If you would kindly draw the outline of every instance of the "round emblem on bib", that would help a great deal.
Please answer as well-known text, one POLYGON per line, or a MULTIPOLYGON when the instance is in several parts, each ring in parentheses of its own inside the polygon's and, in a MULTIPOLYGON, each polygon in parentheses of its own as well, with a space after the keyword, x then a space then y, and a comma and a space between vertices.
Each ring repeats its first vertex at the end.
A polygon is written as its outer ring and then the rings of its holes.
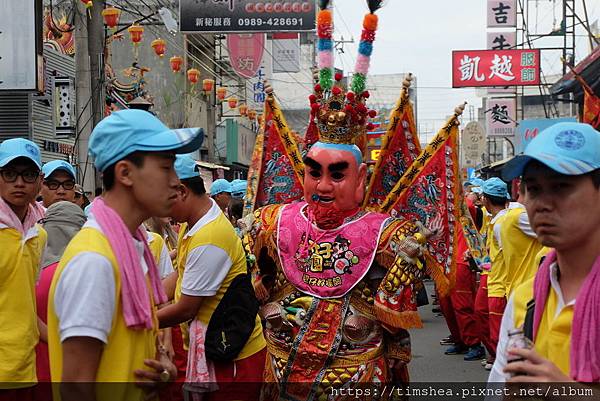
POLYGON ((556 145, 561 148, 568 150, 577 150, 583 147, 585 143, 585 139, 582 133, 578 131, 574 130, 567 130, 561 132, 556 136, 555 141, 556 145))
POLYGON ((28 153, 29 153, 33 156, 36 156, 36 158, 39 154, 38 150, 32 145, 30 144, 26 144, 25 147, 28 153))

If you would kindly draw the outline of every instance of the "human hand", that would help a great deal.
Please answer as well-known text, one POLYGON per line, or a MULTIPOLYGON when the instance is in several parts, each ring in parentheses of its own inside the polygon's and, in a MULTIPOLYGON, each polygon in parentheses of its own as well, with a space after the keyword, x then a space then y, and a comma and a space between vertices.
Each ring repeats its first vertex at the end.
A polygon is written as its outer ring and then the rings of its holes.
POLYGON ((554 382, 572 382, 573 380, 562 372, 556 365, 549 360, 540 356, 534 349, 512 348, 508 350, 510 355, 517 356, 525 360, 508 363, 504 369, 504 372, 513 376, 507 381, 510 383, 531 383, 554 382))
POLYGON ((138 379, 135 384, 143 389, 146 393, 146 400, 153 399, 158 395, 158 390, 167 383, 176 379, 177 375, 177 370, 174 364, 165 358, 161 358, 161 361, 150 359, 145 359, 144 364, 153 370, 138 369, 134 371, 134 375, 138 379))

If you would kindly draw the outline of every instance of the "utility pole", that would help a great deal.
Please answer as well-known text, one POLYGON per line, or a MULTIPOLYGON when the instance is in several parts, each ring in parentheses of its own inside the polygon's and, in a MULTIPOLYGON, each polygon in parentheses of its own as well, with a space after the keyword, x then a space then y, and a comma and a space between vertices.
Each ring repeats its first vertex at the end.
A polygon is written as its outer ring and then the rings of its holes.
POLYGON ((104 27, 102 13, 104 6, 104 0, 95 0, 93 6, 90 10, 90 18, 88 24, 88 44, 90 64, 91 82, 93 90, 92 95, 92 118, 93 124, 92 128, 102 119, 104 106, 104 27))

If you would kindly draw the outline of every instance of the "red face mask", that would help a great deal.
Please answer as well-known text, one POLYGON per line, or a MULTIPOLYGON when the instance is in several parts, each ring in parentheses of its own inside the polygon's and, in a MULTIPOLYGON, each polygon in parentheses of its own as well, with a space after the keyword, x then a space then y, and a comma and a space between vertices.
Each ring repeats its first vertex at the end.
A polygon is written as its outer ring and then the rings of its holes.
POLYGON ((332 228, 341 225, 345 218, 355 214, 359 209, 364 197, 366 173, 366 164, 358 165, 355 157, 351 152, 342 150, 325 149, 315 145, 310 150, 305 160, 304 196, 309 206, 309 212, 318 226, 322 228, 332 228))

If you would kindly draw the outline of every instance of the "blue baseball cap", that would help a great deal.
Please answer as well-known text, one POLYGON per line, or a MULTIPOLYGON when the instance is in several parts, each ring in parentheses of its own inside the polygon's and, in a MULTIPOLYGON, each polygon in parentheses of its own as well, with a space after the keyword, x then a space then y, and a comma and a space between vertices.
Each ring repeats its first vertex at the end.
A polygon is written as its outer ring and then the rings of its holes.
POLYGON ((176 155, 175 166, 176 173, 179 179, 182 180, 188 179, 200 176, 198 165, 197 165, 195 160, 189 155, 176 155))
POLYGON ((217 195, 224 192, 231 193, 232 191, 232 186, 230 182, 224 179, 217 179, 212 183, 210 191, 211 196, 217 195))
POLYGON ((231 182, 232 194, 233 198, 243 198, 246 194, 247 182, 246 180, 242 180, 236 179, 231 182))
POLYGON ((23 157, 27 158, 34 162, 40 169, 42 168, 41 153, 39 147, 32 141, 22 138, 14 138, 3 141, 0 145, 0 168, 5 166, 16 158, 23 157))
POLYGON ((46 179, 57 170, 61 170, 65 171, 76 181, 76 172, 73 166, 67 162, 62 160, 54 160, 43 165, 42 170, 43 174, 46 179))
POLYGON ((114 164, 128 155, 137 151, 155 152, 170 151, 179 154, 190 153, 200 148, 204 137, 203 129, 197 128, 170 129, 151 113, 143 110, 129 109, 115 112, 103 119, 93 130, 89 144, 89 154, 95 158, 94 164, 101 171, 114 164))
POLYGON ((505 198, 510 199, 510 195, 508 193, 507 184, 498 177, 493 177, 483 182, 481 188, 483 194, 500 198, 505 198))
POLYGON ((541 132, 528 144, 523 154, 516 156, 508 162, 503 169, 502 174, 504 179, 509 180, 522 175, 528 163, 533 160, 537 160, 551 169, 561 174, 568 175, 581 175, 600 168, 600 133, 588 124, 572 122, 565 122, 552 125, 541 132))

